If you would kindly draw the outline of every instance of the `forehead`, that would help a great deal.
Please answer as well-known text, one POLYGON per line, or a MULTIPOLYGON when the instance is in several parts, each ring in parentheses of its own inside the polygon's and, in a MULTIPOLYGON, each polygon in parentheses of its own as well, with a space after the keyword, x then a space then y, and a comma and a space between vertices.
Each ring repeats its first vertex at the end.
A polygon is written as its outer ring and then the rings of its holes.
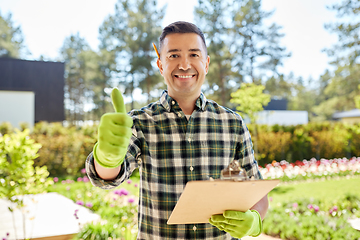
POLYGON ((167 51, 176 49, 180 50, 199 49, 203 52, 206 52, 205 46, 203 42, 201 37, 198 34, 194 33, 171 33, 173 34, 169 34, 164 38, 163 45, 161 51, 167 51))

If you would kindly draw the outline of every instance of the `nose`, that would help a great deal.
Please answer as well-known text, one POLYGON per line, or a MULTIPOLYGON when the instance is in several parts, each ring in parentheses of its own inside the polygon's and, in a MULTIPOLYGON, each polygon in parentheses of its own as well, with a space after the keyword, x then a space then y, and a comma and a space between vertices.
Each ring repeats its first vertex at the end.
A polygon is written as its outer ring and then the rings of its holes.
POLYGON ((191 69, 191 65, 189 60, 188 57, 183 57, 180 62, 179 65, 179 69, 186 71, 186 70, 191 69))

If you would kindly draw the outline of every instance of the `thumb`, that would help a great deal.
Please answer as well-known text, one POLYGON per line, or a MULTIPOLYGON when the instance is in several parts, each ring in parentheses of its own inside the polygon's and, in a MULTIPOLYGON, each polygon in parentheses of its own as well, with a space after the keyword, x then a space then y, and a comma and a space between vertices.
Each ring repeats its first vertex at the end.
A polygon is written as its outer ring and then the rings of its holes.
POLYGON ((115 110, 115 112, 122 113, 126 113, 126 109, 124 103, 124 101, 121 93, 117 88, 113 88, 112 92, 111 93, 111 97, 113 106, 115 110))

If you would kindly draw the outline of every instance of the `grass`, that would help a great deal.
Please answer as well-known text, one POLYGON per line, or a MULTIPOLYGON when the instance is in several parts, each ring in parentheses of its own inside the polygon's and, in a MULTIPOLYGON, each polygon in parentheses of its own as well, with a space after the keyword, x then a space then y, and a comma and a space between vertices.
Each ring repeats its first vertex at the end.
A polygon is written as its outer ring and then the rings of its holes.
POLYGON ((321 200, 325 199, 333 201, 340 199, 349 194, 358 196, 360 198, 360 177, 355 177, 349 179, 345 178, 324 180, 320 181, 302 182, 297 183, 281 184, 270 192, 269 195, 274 205, 275 204, 282 202, 294 201, 301 198, 307 198, 317 200, 321 200))

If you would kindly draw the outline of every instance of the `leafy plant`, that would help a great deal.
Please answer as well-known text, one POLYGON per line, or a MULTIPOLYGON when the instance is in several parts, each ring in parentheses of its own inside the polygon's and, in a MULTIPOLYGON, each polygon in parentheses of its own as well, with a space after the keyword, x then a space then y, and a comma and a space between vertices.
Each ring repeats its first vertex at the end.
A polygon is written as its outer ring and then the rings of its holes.
MULTIPOLYGON (((35 194, 45 192, 47 187, 53 183, 51 179, 47 178, 49 174, 46 167, 33 167, 34 161, 38 156, 37 152, 41 147, 41 145, 34 142, 34 140, 29 137, 29 130, 27 129, 22 132, 16 129, 14 133, 5 134, 4 136, 0 136, 0 198, 4 198, 10 201, 15 207, 20 209, 24 207, 23 196, 29 194, 35 194)), ((9 210, 13 212, 14 208, 10 206, 9 210)), ((26 236, 25 229, 24 227, 24 236, 26 236)), ((23 221, 24 219, 24 210, 23 212, 23 221)))

